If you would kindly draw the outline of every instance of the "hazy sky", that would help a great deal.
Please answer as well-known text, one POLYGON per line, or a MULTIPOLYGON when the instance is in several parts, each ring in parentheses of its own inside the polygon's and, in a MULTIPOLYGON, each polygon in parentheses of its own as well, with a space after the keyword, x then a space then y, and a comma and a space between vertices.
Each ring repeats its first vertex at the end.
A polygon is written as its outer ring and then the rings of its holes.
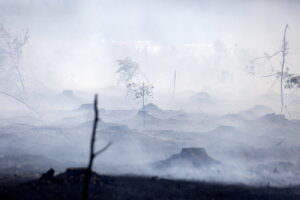
MULTIPOLYGON (((0 23, 4 24, 11 32, 19 33, 28 28, 30 37, 28 44, 25 46, 21 62, 22 73, 29 79, 39 80, 52 89, 92 89, 112 87, 116 86, 118 78, 116 74, 117 66, 115 60, 129 56, 140 64, 141 69, 148 77, 155 87, 155 91, 170 92, 173 73, 177 70, 177 91, 209 91, 213 93, 227 94, 235 94, 239 96, 251 95, 257 92, 261 94, 267 91, 274 80, 264 78, 247 76, 244 69, 251 59, 261 55, 265 52, 274 52, 280 48, 285 24, 289 24, 288 37, 290 52, 287 62, 293 72, 300 72, 300 41, 299 37, 300 31, 300 1, 210 1, 193 0, 167 1, 162 0, 144 1, 140 0, 133 1, 109 0, 105 1, 53 0, 9 0, 0 0, 0 23)), ((280 59, 275 59, 273 63, 274 72, 278 70, 280 59)), ((260 76, 269 72, 261 69, 260 76)), ((275 84, 274 91, 279 88, 275 84)))

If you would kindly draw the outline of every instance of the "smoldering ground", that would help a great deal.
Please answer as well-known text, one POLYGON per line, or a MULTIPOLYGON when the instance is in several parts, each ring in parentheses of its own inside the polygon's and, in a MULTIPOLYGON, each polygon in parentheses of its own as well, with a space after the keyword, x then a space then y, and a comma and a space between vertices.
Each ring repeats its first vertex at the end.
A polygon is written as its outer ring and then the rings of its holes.
POLYGON ((299 95, 298 90, 284 90, 286 109, 280 115, 280 87, 278 79, 263 77, 277 72, 280 59, 257 63, 256 76, 249 76, 244 68, 255 58, 280 48, 284 25, 288 23, 290 28, 287 36, 291 50, 287 58, 288 68, 294 73, 299 73, 299 33, 299 3, 295 1, 279 2, 259 2, 183 1, 176 3, 169 1, 130 1, 126 3, 119 1, 51 1, 47 2, 33 1, 0 1, 0 22, 11 35, 11 44, 17 44, 13 38, 22 38, 27 29, 29 38, 15 57, 7 56, 7 39, 1 40, 0 52, 1 80, 1 101, 0 143, 2 172, 9 171, 13 174, 33 169, 40 172, 51 166, 61 171, 70 166, 85 166, 88 158, 88 148, 93 116, 90 103, 93 93, 99 93, 100 121, 97 137, 97 149, 112 141, 113 145, 96 160, 94 168, 97 172, 113 174, 128 174, 151 175, 185 179, 279 185, 299 184, 299 95), (129 57, 139 64, 140 69, 154 87, 153 98, 146 99, 146 113, 138 112, 142 104, 127 94, 126 85, 119 83, 117 60, 129 57), (207 156, 219 162, 215 165, 206 165, 205 159, 195 152, 187 155, 181 150, 185 148, 204 148, 207 156), (169 163, 161 169, 157 163, 169 163))

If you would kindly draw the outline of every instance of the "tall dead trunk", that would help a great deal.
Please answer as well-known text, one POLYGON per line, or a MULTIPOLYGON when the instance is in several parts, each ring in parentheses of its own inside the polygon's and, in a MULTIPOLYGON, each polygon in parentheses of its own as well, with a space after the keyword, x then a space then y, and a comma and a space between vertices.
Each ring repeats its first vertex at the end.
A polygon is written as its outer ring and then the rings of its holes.
POLYGON ((173 98, 175 98, 176 84, 176 71, 175 69, 173 80, 173 98))
POLYGON ((94 100, 94 111, 95 115, 94 117, 93 126, 90 144, 90 150, 88 166, 85 173, 82 197, 83 200, 88 200, 89 196, 89 185, 91 177, 92 171, 93 162, 95 157, 100 154, 107 150, 112 143, 110 142, 103 148, 100 150, 96 152, 95 152, 94 148, 96 139, 97 125, 99 120, 98 102, 97 95, 96 93, 94 100))
POLYGON ((284 76, 283 78, 285 63, 285 58, 287 54, 287 47, 286 34, 288 26, 288 24, 286 24, 284 32, 282 48, 282 55, 281 70, 280 85, 281 101, 281 113, 283 112, 284 106, 284 101, 283 86, 283 82, 284 76))
POLYGON ((91 176, 93 161, 95 156, 94 149, 95 140, 97 125, 99 120, 98 115, 98 104, 97 95, 95 95, 94 102, 94 111, 95 115, 93 125, 92 134, 90 144, 90 150, 88 166, 86 170, 85 179, 84 178, 83 194, 82 199, 84 200, 88 200, 89 186, 89 184, 91 176))

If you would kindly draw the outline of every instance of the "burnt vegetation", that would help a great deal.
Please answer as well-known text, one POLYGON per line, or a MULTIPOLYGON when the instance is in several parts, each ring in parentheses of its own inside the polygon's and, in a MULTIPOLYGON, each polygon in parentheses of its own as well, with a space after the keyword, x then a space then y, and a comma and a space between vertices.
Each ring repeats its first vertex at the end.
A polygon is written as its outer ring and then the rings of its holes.
MULTIPOLYGON (((284 187, 280 188, 265 186, 256 187, 239 184, 228 184, 201 182, 197 182, 180 180, 171 180, 154 177, 120 176, 99 175, 95 173, 91 173, 91 182, 89 195, 89 199, 110 199, 114 200, 137 199, 198 199, 209 200, 214 199, 229 200, 242 199, 271 200, 297 200, 300 198, 299 187, 284 187)), ((81 183, 83 182, 84 170, 82 172, 78 171, 75 174, 72 170, 56 176, 52 181, 32 181, 14 186, 1 186, 0 191, 0 198, 13 200, 22 199, 50 200, 55 199, 81 199, 81 183)))
MULTIPOLYGON (((114 199, 118 200, 133 199, 202 199, 206 200, 217 199, 255 199, 284 200, 288 199, 295 200, 300 198, 300 186, 294 186, 276 187, 265 184, 254 186, 244 185, 243 183, 227 184, 215 182, 208 182, 188 180, 175 180, 171 178, 164 178, 156 176, 116 175, 104 175, 93 172, 93 162, 96 157, 107 150, 111 146, 111 141, 101 149, 95 152, 95 147, 97 128, 99 119, 98 100, 97 95, 95 95, 93 106, 94 115, 90 146, 88 166, 81 168, 68 168, 65 172, 56 174, 54 169, 50 169, 39 177, 37 177, 34 170, 26 176, 10 177, 3 177, 0 183, 0 199, 9 199, 13 200, 24 199, 48 200, 57 199, 81 199, 85 200, 100 199, 114 199), (15 180, 10 182, 8 180, 15 180)), ((159 170, 163 170, 174 167, 178 164, 182 166, 192 166, 200 170, 220 165, 221 163, 208 155, 204 148, 183 148, 180 152, 164 160, 153 163, 153 167, 159 170)), ((274 168, 272 173, 278 173, 279 168, 274 168)), ((280 145, 285 141, 281 141, 276 146, 280 145)), ((223 173, 218 170, 218 173, 223 173)))

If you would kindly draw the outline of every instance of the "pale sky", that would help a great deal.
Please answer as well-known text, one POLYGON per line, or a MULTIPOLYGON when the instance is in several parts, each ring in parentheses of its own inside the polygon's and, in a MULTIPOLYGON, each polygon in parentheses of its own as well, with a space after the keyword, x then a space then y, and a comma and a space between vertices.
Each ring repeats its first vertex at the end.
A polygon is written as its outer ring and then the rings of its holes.
MULTIPOLYGON (((293 72, 300 73, 300 61, 299 57, 300 49, 300 1, 237 1, 207 1, 185 0, 177 1, 165 0, 147 1, 140 0, 133 1, 109 0, 105 1, 53 0, 46 1, 30 0, 0 0, 0 23, 4 24, 11 32, 20 33, 25 29, 29 30, 30 39, 24 50, 20 65, 23 73, 27 78, 37 80, 54 89, 71 89, 90 90, 117 86, 118 78, 116 74, 117 66, 115 60, 126 57, 130 57, 139 63, 141 69, 148 77, 158 92, 170 92, 173 73, 177 71, 177 90, 181 92, 188 91, 203 91, 222 94, 234 94, 241 97, 247 95, 262 94, 268 90, 273 80, 260 77, 269 72, 267 67, 272 64, 275 71, 279 69, 280 59, 276 59, 271 63, 260 67, 261 75, 254 77, 248 76, 244 69, 251 59, 261 55, 265 52, 272 53, 280 48, 285 24, 289 24, 287 36, 289 42, 290 52, 288 56, 288 65, 293 72)), ((277 92, 278 86, 274 85, 274 91, 277 92)))

